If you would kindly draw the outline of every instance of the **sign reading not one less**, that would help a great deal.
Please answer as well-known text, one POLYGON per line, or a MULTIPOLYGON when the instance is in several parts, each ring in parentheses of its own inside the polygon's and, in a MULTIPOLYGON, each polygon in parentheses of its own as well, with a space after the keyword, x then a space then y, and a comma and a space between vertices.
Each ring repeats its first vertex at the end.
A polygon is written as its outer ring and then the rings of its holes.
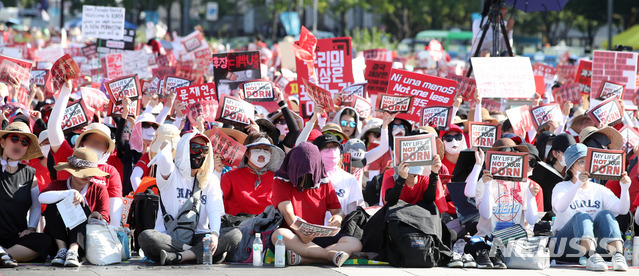
POLYGON ((125 8, 96 6, 84 5, 82 15, 82 35, 85 37, 90 37, 104 39, 122 40, 124 35, 125 12, 125 8))

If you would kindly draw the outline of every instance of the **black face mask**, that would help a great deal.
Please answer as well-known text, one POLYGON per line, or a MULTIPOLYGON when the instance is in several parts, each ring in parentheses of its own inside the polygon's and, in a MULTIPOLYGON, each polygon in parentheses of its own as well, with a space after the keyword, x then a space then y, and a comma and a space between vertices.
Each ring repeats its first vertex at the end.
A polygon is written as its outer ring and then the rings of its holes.
POLYGON ((199 153, 197 154, 190 154, 190 159, 191 169, 200 169, 204 163, 205 159, 205 157, 203 153, 199 153))
POLYGON ((299 178, 298 183, 298 187, 304 189, 310 189, 315 187, 315 185, 313 182, 312 175, 310 174, 306 174, 299 178))

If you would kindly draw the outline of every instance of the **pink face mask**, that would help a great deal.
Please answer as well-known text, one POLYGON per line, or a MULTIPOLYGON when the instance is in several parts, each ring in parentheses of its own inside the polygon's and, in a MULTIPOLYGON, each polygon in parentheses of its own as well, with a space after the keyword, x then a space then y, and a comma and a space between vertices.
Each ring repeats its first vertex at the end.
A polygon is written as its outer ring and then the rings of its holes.
POLYGON ((326 169, 330 171, 336 168, 340 160, 340 152, 338 148, 332 148, 328 149, 328 148, 321 151, 320 150, 320 155, 323 163, 326 169))

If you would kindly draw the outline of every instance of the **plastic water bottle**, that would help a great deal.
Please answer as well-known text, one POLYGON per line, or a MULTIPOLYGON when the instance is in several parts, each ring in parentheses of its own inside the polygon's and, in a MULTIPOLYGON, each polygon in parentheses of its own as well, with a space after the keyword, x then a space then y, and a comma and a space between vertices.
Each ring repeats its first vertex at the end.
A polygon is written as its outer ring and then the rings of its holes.
POLYGON ((461 238, 457 240, 457 241, 453 246, 453 251, 461 255, 463 255, 466 244, 465 240, 462 238, 461 238))
POLYGON ((263 244, 261 238, 261 234, 259 233, 255 233, 255 237, 253 245, 253 266, 261 266, 263 265, 262 254, 263 248, 263 244))
POLYGON ((211 242, 212 243, 211 239, 210 234, 206 234, 204 238, 203 239, 203 265, 212 265, 211 242))
POLYGON ((632 262, 632 266, 635 267, 639 266, 639 236, 635 236, 634 238, 633 236, 633 245, 632 262))
POLYGON ((632 265, 633 249, 632 241, 632 237, 630 232, 627 232, 625 236, 627 238, 626 239, 623 244, 623 254, 628 264, 628 265, 632 265))
POLYGON ((275 245, 275 262, 274 266, 277 267, 285 267, 286 262, 285 261, 286 249, 283 241, 283 237, 282 235, 278 235, 278 239, 275 245))
POLYGON ((129 227, 130 227, 129 224, 124 224, 123 226, 123 230, 126 236, 126 239, 123 245, 125 251, 125 255, 126 259, 127 260, 131 258, 130 247, 131 242, 132 238, 132 234, 129 227))

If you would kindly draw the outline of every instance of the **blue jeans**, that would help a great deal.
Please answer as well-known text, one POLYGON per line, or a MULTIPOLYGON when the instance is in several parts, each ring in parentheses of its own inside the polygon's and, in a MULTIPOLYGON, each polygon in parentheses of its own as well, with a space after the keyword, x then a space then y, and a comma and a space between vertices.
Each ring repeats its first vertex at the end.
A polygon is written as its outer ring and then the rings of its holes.
POLYGON ((591 239, 596 243, 597 247, 596 251, 601 254, 607 254, 606 244, 615 241, 622 241, 620 229, 614 215, 609 210, 603 210, 597 214, 594 220, 587 213, 581 212, 576 213, 561 230, 557 232, 555 236, 557 239, 555 249, 555 254, 568 257, 568 258, 581 256, 579 244, 582 239, 591 239))

